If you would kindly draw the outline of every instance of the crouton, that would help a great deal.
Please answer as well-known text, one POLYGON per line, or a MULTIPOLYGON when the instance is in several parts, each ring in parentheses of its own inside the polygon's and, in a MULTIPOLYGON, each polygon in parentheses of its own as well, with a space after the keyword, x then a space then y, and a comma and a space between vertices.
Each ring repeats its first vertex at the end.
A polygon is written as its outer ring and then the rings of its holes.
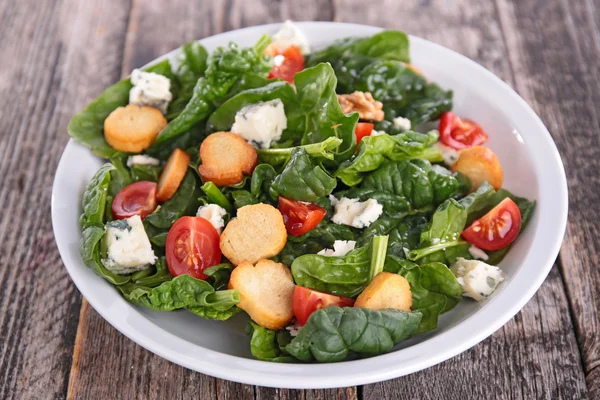
POLYGON ((472 181, 472 190, 475 191, 485 180, 496 190, 501 189, 503 182, 503 171, 497 156, 491 149, 481 146, 475 146, 460 151, 458 159, 451 167, 452 172, 460 172, 466 175, 472 181))
POLYGON ((251 175, 258 162, 258 156, 255 148, 249 144, 240 136, 231 132, 218 132, 210 135, 202 142, 200 149, 200 155, 202 162, 198 169, 201 176, 204 181, 210 181, 219 186, 228 186, 236 184, 242 181, 244 175, 251 175))
POLYGON ((285 265, 270 260, 262 259, 254 265, 246 260, 235 268, 231 274, 229 285, 229 289, 237 289, 240 293, 241 300, 238 306, 249 314, 252 319, 259 325, 267 329, 278 330, 288 325, 294 315, 293 308, 293 294, 295 286, 291 272, 285 265))
POLYGON ((104 121, 104 135, 107 142, 110 146, 119 151, 134 153, 138 153, 150 147, 163 128, 167 125, 167 121, 161 112, 157 108, 146 106, 128 105, 125 107, 119 107, 110 114, 104 121))
POLYGON ((221 235, 220 246, 223 255, 229 259, 233 265, 238 265, 244 260, 254 263, 263 258, 269 258, 278 254, 286 244, 287 234, 281 213, 272 206, 263 203, 241 207, 237 212, 237 217, 229 222, 221 235))
POLYGON ((412 304, 412 295, 409 283, 405 278, 400 275, 386 272, 382 272, 376 276, 363 292, 357 298, 354 307, 365 308, 376 310, 391 308, 400 310, 409 311, 412 304))
POLYGON ((176 192, 185 176, 189 164, 191 159, 190 155, 186 152, 180 149, 175 149, 169 157, 165 166, 159 178, 157 192, 157 198, 159 202, 164 202, 170 199, 176 192))

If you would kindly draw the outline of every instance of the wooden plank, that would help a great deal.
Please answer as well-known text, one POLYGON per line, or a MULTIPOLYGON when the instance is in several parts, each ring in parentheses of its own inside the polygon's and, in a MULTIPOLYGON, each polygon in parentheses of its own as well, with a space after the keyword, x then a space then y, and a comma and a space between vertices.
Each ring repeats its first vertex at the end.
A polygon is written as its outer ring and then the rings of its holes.
MULTIPOLYGON (((454 399, 474 397, 548 398, 553 397, 586 398, 586 388, 567 300, 564 294, 564 285, 555 267, 541 290, 516 317, 491 337, 469 351, 433 368, 403 378, 363 387, 364 399, 388 398, 441 398, 454 399)), ((477 61, 513 86, 519 81, 514 75, 513 66, 507 57, 507 48, 494 2, 455 1, 434 0, 429 2, 385 2, 386 14, 380 13, 381 7, 363 7, 360 1, 336 1, 336 20, 366 23, 404 30, 451 48, 477 61)), ((528 10, 530 18, 538 18, 535 10, 528 10)))
POLYGON ((0 220, 0 354, 0 398, 60 398, 66 391, 79 310, 81 301, 76 289, 68 277, 54 244, 49 208, 54 171, 67 140, 66 124, 71 115, 83 105, 83 97, 98 92, 118 76, 117 61, 120 56, 120 42, 112 40, 124 36, 127 8, 118 1, 98 3, 53 0, 47 1, 24 0, 17 2, 1 2, 0 7, 0 55, 0 174, 3 178, 0 187, 0 207, 4 216, 0 220), (93 15, 97 9, 104 9, 104 17, 93 15))
POLYGON ((597 171, 600 148, 599 144, 600 114, 598 107, 600 100, 600 57, 599 2, 590 0, 573 2, 532 0, 516 2, 497 0, 498 7, 505 31, 511 61, 517 74, 517 86, 545 122, 558 145, 565 166, 569 188, 570 209, 568 226, 560 257, 561 268, 575 325, 591 398, 600 398, 600 279, 599 259, 600 249, 600 176, 597 171))
MULTIPOLYGON (((256 397, 271 399, 275 389, 260 388, 217 379, 182 368, 148 352, 119 333, 107 323, 84 301, 82 309, 69 388, 69 398, 156 398, 173 397, 233 399, 250 399, 256 397), (115 385, 100 385, 96 382, 115 382, 115 385)), ((122 75, 127 75, 132 69, 142 65, 190 40, 245 26, 274 22, 287 18, 297 18, 313 19, 314 5, 298 10, 298 5, 287 2, 279 6, 274 6, 268 2, 235 2, 228 4, 221 2, 189 2, 184 0, 167 4, 159 0, 133 3, 130 17, 123 62, 122 75), (225 12, 226 8, 231 9, 231 13, 225 12), (300 10, 305 14, 296 14, 300 10)), ((337 391, 284 391, 278 394, 278 398, 298 397, 303 399, 330 398, 332 394, 341 393, 335 398, 346 399, 356 399, 356 388, 337 391)))

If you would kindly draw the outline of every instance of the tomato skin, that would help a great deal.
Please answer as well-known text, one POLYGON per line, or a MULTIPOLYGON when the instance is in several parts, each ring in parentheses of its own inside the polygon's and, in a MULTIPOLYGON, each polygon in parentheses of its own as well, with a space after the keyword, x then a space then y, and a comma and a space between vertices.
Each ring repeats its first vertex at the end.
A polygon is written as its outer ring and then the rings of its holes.
POLYGON ((287 232, 294 236, 299 236, 304 234, 315 228, 321 221, 327 213, 326 209, 313 203, 308 203, 308 204, 281 196, 279 196, 278 203, 278 208, 282 215, 287 232))
POLYGON ((516 238, 520 231, 522 220, 521 214, 519 208, 513 200, 507 197, 481 218, 475 221, 466 229, 462 232, 462 236, 469 242, 482 249, 490 251, 502 249, 512 243, 516 238))
POLYGON ((111 207, 113 215, 116 219, 123 219, 138 215, 143 219, 154 211, 157 206, 157 200, 156 196, 157 190, 157 183, 149 181, 140 181, 131 184, 123 188, 115 197, 112 203, 111 207))
POLYGON ((301 71, 304 69, 305 61, 301 52, 296 46, 291 46, 283 50, 279 49, 273 45, 269 45, 264 53, 274 57, 274 65, 268 76, 269 79, 280 78, 292 83, 294 82, 294 77, 296 73, 301 71))
POLYGON ((220 238, 218 233, 212 224, 205 218, 184 216, 177 220, 170 229, 167 236, 166 247, 165 251, 167 264, 169 271, 173 276, 177 276, 187 274, 195 278, 204 280, 209 277, 202 272, 207 268, 220 263, 221 257, 221 252, 219 242, 220 238))
POLYGON ((453 113, 451 112, 445 112, 440 118, 439 130, 441 143, 458 150, 480 145, 481 145, 487 141, 488 137, 480 125, 469 119, 462 119, 453 113))
POLYGON ((356 149, 358 152, 358 147, 360 142, 363 138, 371 135, 373 131, 374 127, 373 123, 362 122, 358 122, 355 129, 356 143, 356 149))
POLYGON ((293 309, 298 324, 304 327, 309 317, 313 312, 331 305, 335 305, 341 307, 350 307, 354 305, 355 300, 350 298, 333 295, 317 291, 301 286, 296 286, 293 295, 293 309))

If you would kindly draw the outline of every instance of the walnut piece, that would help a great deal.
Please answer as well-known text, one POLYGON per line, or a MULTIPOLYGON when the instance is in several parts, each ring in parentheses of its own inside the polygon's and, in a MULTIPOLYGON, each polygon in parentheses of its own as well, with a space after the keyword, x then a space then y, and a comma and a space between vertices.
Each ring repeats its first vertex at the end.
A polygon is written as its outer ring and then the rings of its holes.
POLYGON ((384 120, 383 104, 380 102, 375 100, 370 92, 355 91, 353 94, 347 94, 337 95, 340 104, 344 113, 347 114, 353 112, 358 112, 361 119, 367 120, 380 121, 384 120))

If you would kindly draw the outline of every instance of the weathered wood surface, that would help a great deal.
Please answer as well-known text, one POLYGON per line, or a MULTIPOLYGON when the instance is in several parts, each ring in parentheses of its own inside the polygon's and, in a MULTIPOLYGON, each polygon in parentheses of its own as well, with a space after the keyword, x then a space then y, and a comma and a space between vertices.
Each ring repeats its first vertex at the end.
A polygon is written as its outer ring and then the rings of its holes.
POLYGON ((596 105, 600 103, 600 11, 599 0, 539 0, 373 1, 341 0, 270 1, 266 0, 211 1, 109 0, 84 1, 68 0, 43 1, 0 2, 0 176, 4 176, 0 191, 0 333, 0 398, 102 398, 337 399, 422 398, 600 398, 600 271, 597 267, 599 250, 600 193, 598 172, 600 116, 596 105), (49 212, 52 176, 67 138, 65 131, 69 118, 112 81, 186 41, 245 26, 286 20, 330 20, 356 22, 401 29, 454 49, 481 63, 514 87, 545 120, 562 153, 569 179, 571 203, 570 221, 560 259, 540 291, 518 315, 494 335, 471 350, 437 366, 406 377, 357 388, 300 391, 263 388, 224 381, 190 371, 166 361, 141 348, 112 328, 83 300, 67 276, 53 241, 49 212))

